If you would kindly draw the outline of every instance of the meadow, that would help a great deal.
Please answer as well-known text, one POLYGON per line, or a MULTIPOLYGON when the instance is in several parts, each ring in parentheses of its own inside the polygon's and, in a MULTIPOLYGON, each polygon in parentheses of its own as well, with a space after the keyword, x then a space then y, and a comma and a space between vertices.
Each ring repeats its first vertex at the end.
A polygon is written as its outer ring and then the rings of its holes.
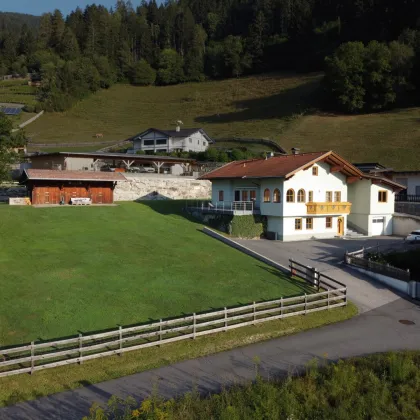
POLYGON ((243 254, 199 232, 200 225, 186 219, 180 212, 182 202, 140 203, 126 203, 111 207, 70 207, 40 208, 0 206, 0 229, 3 239, 0 245, 0 261, 3 268, 0 284, 0 346, 48 339, 131 324, 168 317, 257 301, 302 294, 309 289, 304 283, 289 280, 286 276, 243 254))
MULTIPOLYGON (((346 115, 322 112, 319 101, 322 96, 322 73, 310 74, 270 74, 201 83, 189 83, 164 87, 137 87, 119 84, 90 96, 66 112, 47 114, 26 128, 28 135, 34 143, 58 143, 63 145, 54 149, 65 149, 66 143, 77 149, 75 145, 95 141, 94 135, 101 132, 104 136, 100 141, 118 142, 151 127, 162 128, 174 128, 176 120, 182 120, 185 127, 203 127, 213 138, 267 138, 275 141, 288 151, 293 147, 300 147, 302 151, 334 150, 350 161, 378 161, 395 169, 418 169, 418 157, 414 152, 420 143, 420 108, 410 108, 365 115, 346 115)), ((266 146, 256 145, 246 146, 253 151, 267 150, 266 146)), ((233 147, 231 142, 216 142, 215 147, 233 147)), ((89 146, 92 151, 96 146, 89 146)))

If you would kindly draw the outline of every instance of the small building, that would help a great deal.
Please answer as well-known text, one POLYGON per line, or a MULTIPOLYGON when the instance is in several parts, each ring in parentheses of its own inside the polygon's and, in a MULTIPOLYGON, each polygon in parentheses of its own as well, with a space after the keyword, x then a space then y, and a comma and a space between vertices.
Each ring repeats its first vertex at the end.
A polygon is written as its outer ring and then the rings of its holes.
POLYGON ((109 204, 113 203, 113 192, 117 182, 125 180, 124 176, 120 173, 106 172, 59 171, 55 170, 35 169, 25 169, 22 176, 20 183, 26 185, 32 204, 69 204, 72 198, 90 198, 93 204, 109 204))
POLYGON ((157 153, 162 152, 205 152, 209 146, 213 141, 207 133, 201 128, 196 128, 182 129, 178 127, 174 130, 162 130, 154 128, 150 128, 143 132, 136 135, 132 138, 133 144, 133 150, 135 154, 138 151, 153 152, 157 153))
POLYGON ((332 151, 327 152, 299 153, 295 149, 293 154, 289 155, 232 162, 201 177, 212 182, 212 200, 210 212, 219 211, 234 215, 259 214, 267 217, 267 231, 270 237, 285 241, 328 238, 345 235, 351 230, 370 236, 392 234, 392 220, 394 209, 395 193, 403 189, 403 186, 385 177, 365 173, 332 151))
POLYGON ((420 170, 414 170, 410 171, 393 171, 388 174, 390 178, 396 182, 405 186, 406 190, 404 191, 404 195, 410 196, 417 197, 417 202, 420 202, 420 170))

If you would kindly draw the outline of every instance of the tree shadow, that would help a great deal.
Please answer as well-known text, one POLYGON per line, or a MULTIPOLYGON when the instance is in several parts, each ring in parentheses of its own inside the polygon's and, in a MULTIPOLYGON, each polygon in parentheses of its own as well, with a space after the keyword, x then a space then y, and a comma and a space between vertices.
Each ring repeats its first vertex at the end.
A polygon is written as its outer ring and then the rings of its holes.
POLYGON ((286 89, 279 93, 274 95, 252 99, 235 101, 231 104, 236 108, 236 111, 223 114, 218 114, 203 116, 195 118, 195 122, 208 124, 215 123, 228 123, 252 120, 283 119, 292 119, 302 115, 310 113, 319 106, 319 101, 316 94, 320 92, 319 80, 313 80, 290 89, 286 89))

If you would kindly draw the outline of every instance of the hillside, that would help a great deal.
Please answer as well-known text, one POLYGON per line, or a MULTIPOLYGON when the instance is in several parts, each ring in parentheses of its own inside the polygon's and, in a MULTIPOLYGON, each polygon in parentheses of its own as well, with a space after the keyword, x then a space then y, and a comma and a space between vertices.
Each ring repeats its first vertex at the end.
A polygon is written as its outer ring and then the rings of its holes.
POLYGON ((65 113, 47 114, 26 128, 33 143, 65 143, 77 150, 77 144, 95 142, 95 133, 105 134, 101 142, 116 142, 129 137, 149 127, 168 128, 174 125, 174 121, 181 119, 186 127, 199 126, 205 128, 215 139, 229 137, 268 138, 274 140, 286 149, 299 146, 302 151, 324 150, 333 149, 351 161, 379 161, 396 169, 415 169, 419 167, 416 150, 420 144, 420 109, 414 108, 383 113, 355 116, 347 116, 321 113, 315 109, 315 99, 322 74, 298 75, 267 75, 202 83, 194 83, 165 87, 134 87, 127 85, 116 85, 106 91, 101 91, 81 102, 65 113))
POLYGON ((0 27, 3 30, 9 30, 11 31, 16 30, 20 30, 20 27, 24 24, 31 28, 39 28, 40 18, 41 17, 28 14, 9 12, 0 12, 0 27))

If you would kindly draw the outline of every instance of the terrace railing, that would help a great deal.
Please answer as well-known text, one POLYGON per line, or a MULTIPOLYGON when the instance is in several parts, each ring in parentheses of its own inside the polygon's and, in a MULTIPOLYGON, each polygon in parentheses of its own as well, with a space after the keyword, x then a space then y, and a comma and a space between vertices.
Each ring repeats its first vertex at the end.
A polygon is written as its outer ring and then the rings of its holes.
POLYGON ((252 214, 254 211, 259 209, 259 203, 252 201, 244 201, 220 202, 214 204, 208 201, 201 201, 197 202, 187 202, 186 209, 199 210, 208 213, 218 213, 241 214, 252 214))
MULTIPOLYGON (((154 322, 138 326, 117 329, 96 334, 80 335, 74 337, 30 344, 17 347, 0 348, 0 377, 4 377, 24 373, 33 373, 37 371, 77 363, 81 364, 85 361, 113 355, 121 355, 127 352, 184 340, 191 339, 206 335, 270 321, 341 307, 347 305, 347 288, 337 281, 334 287, 332 278, 325 291, 326 284, 322 280, 316 285, 325 289, 317 293, 307 294, 299 296, 252 303, 240 306, 220 309, 209 312, 196 314, 154 322)), ((299 271, 304 266, 294 261, 295 266, 299 265, 299 271)))
POLYGON ((395 197, 395 201, 398 202, 407 202, 420 203, 420 195, 415 195, 401 194, 397 194, 395 197))

